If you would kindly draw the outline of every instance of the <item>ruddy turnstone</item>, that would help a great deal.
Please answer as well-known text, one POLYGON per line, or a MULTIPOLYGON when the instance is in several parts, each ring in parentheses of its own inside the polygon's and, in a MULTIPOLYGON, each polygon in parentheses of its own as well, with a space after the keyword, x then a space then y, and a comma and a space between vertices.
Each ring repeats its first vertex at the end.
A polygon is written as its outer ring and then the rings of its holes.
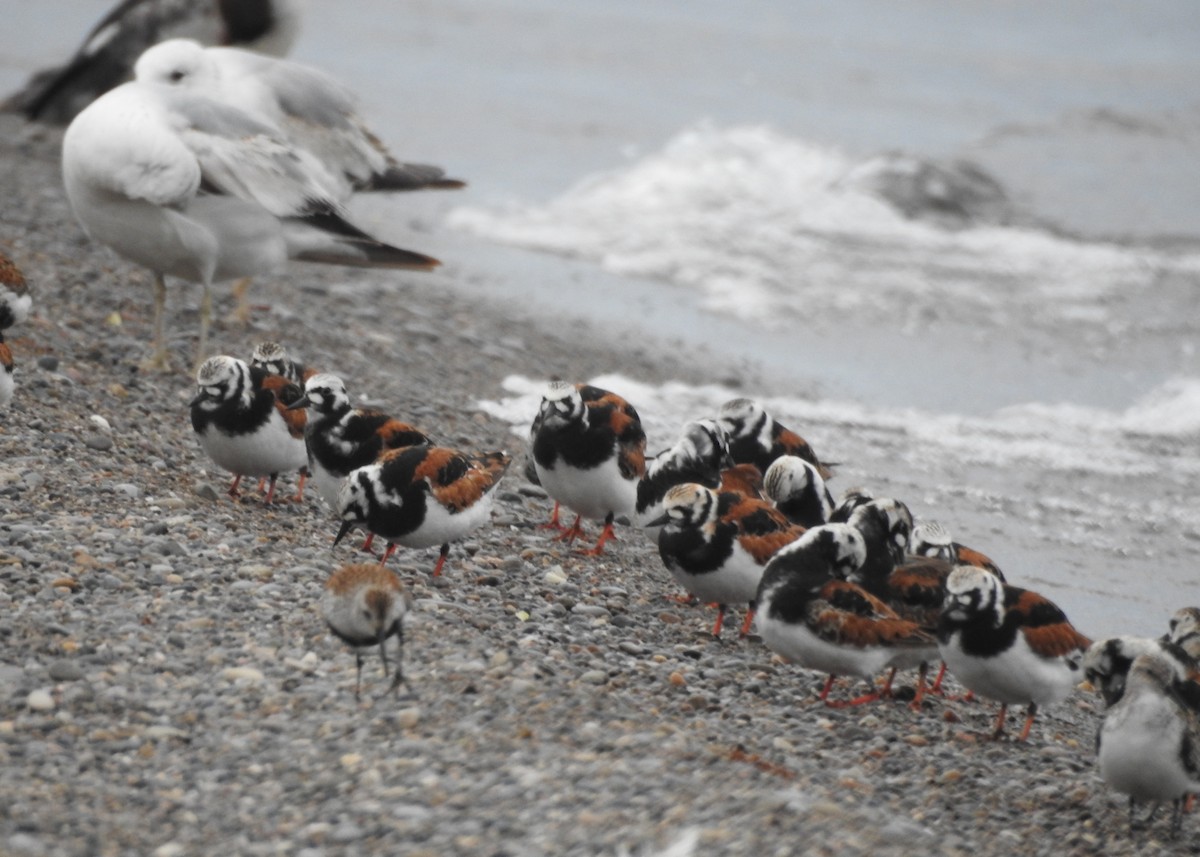
POLYGON ((265 502, 272 503, 277 476, 281 473, 301 470, 306 464, 303 411, 288 409, 303 393, 282 378, 251 367, 242 360, 227 356, 216 356, 204 361, 197 374, 198 391, 190 404, 192 425, 205 451, 217 465, 235 475, 228 493, 236 498, 242 476, 268 477, 271 482, 265 502))
POLYGON ((511 459, 506 452, 469 453, 437 446, 414 446, 387 452, 375 462, 352 471, 340 489, 337 508, 342 524, 334 543, 339 543, 353 527, 359 526, 390 543, 379 564, 385 563, 397 544, 411 548, 441 547, 432 576, 440 575, 452 542, 463 538, 489 519, 495 490, 511 459))
POLYGON ((1183 802, 1186 795, 1200 792, 1200 714, 1180 701, 1173 689, 1175 666, 1160 653, 1149 652, 1138 656, 1130 666, 1123 695, 1107 712, 1097 737, 1097 755, 1101 775, 1110 788, 1130 796, 1129 813, 1131 830, 1135 822, 1135 805, 1138 801, 1155 803, 1147 822, 1162 801, 1171 801, 1174 805, 1171 835, 1177 835, 1181 827, 1183 802))
POLYGON ((1163 658, 1172 665, 1175 675, 1172 685, 1176 693, 1193 708, 1200 710, 1200 687, 1196 661, 1184 649, 1168 640, 1160 640, 1124 635, 1094 642, 1087 650, 1081 662, 1084 677, 1102 696, 1107 706, 1111 707, 1122 697, 1130 667, 1135 659, 1144 654, 1151 654, 1163 658))
POLYGON ((204 43, 237 45, 272 54, 286 54, 299 32, 300 9, 293 0, 123 0, 95 25, 67 64, 36 73, 22 89, 7 98, 3 110, 22 113, 29 119, 63 125, 97 97, 129 78, 137 58, 150 46, 162 40, 182 36, 196 39, 204 43))
MULTIPOLYGON (((881 670, 913 668, 924 660, 935 639, 913 622, 900 617, 886 604, 846 578, 862 566, 868 552, 862 535, 856 528, 846 524, 829 524, 809 529, 803 536, 780 550, 767 564, 758 591, 758 632, 769 649, 804 667, 829 674, 819 698, 826 704, 836 676, 856 676, 871 682, 881 670)), ((871 692, 843 704, 856 704, 877 699, 882 694, 872 686, 871 692)))
POLYGON ((249 363, 252 367, 257 367, 270 374, 281 376, 293 384, 303 387, 309 378, 317 374, 317 370, 308 367, 291 359, 285 347, 276 341, 263 341, 256 345, 251 355, 249 363))
POLYGON ((860 506, 870 502, 875 499, 873 494, 864 487, 853 487, 845 490, 839 498, 829 518, 829 523, 846 523, 855 510, 860 506))
POLYGON ((32 299, 26 278, 12 260, 0 252, 0 342, 3 342, 3 331, 15 325, 23 322, 28 318, 32 304, 32 299))
POLYGON ((1191 657, 1195 660, 1200 661, 1200 607, 1184 607, 1179 609, 1174 613, 1169 621, 1168 640, 1181 648, 1191 657))
POLYGON ((833 475, 826 465, 821 463, 807 441, 799 435, 780 424, 755 401, 747 398, 739 398, 727 402, 721 406, 717 420, 730 438, 730 452, 734 462, 752 464, 764 473, 775 459, 784 454, 795 455, 814 465, 824 480, 833 475))
POLYGON ((374 563, 346 565, 334 572, 326 582, 320 604, 321 613, 333 634, 352 648, 356 658, 356 674, 355 697, 360 695, 363 648, 379 646, 385 678, 389 671, 385 642, 393 637, 397 640, 396 669, 389 689, 395 691, 403 681, 403 618, 412 605, 412 597, 395 573, 374 563))
POLYGON ((660 557, 677 582, 703 603, 717 603, 718 613, 712 633, 718 639, 729 604, 748 604, 748 610, 740 635, 748 635, 754 614, 755 598, 765 565, 779 549, 803 535, 805 529, 792 524, 767 502, 735 492, 718 492, 697 483, 685 483, 671 488, 664 497, 664 514, 649 524, 662 528, 658 536, 660 557))
POLYGON ((585 554, 599 555, 608 539, 615 538, 613 523, 618 515, 633 515, 636 508, 638 483, 646 473, 645 456, 646 436, 636 409, 617 394, 590 385, 553 382, 547 388, 531 430, 533 461, 539 482, 556 504, 552 525, 556 523, 559 502, 577 514, 574 523, 557 538, 570 542, 582 534, 582 518, 603 519, 604 527, 596 545, 585 554))
POLYGON ((969 690, 1002 703, 992 737, 1001 737, 1008 704, 1028 704, 1026 722, 1018 740, 1026 740, 1039 707, 1064 700, 1081 679, 1080 660, 1092 642, 1073 627, 1061 609, 1037 593, 1005 584, 991 573, 972 565, 956 566, 946 582, 946 598, 938 628, 939 650, 951 673, 969 690))
POLYGON ((212 308, 211 283, 273 272, 292 260, 361 267, 430 270, 440 264, 434 258, 383 243, 344 220, 341 210, 341 188, 317 156, 293 145, 263 122, 227 104, 167 86, 131 81, 101 96, 74 118, 63 139, 62 160, 65 189, 74 215, 88 236, 154 273, 154 348, 145 368, 162 370, 170 367, 163 324, 167 275, 202 284, 198 360, 205 355, 212 308))
POLYGON ((305 431, 309 474, 320 496, 333 510, 338 511, 338 494, 346 477, 353 471, 374 462, 383 454, 391 450, 431 443, 430 437, 414 427, 375 409, 353 407, 345 386, 340 378, 327 372, 309 376, 305 383, 303 396, 290 405, 288 409, 309 408, 309 416, 305 431))
POLYGON ((732 464, 729 454, 727 436, 714 420, 701 419, 685 424, 680 438, 672 447, 647 460, 645 475, 638 481, 635 511, 635 522, 646 530, 651 537, 657 537, 657 528, 648 528, 647 523, 660 517, 663 512, 663 500, 668 490, 679 484, 694 483, 715 489, 720 486, 722 470, 732 464))
POLYGON ((910 551, 916 556, 935 557, 956 564, 974 565, 988 571, 1004 581, 1004 576, 998 566, 988 557, 982 553, 952 540, 949 532, 940 522, 929 520, 915 525, 912 530, 910 551))
POLYGON ((788 454, 779 457, 767 469, 763 478, 763 489, 765 494, 792 522, 805 527, 815 527, 828 522, 834 507, 833 500, 817 467, 800 457, 788 454))
POLYGON ((0 407, 6 407, 12 400, 15 388, 14 375, 14 363, 11 351, 6 343, 0 337, 0 407))

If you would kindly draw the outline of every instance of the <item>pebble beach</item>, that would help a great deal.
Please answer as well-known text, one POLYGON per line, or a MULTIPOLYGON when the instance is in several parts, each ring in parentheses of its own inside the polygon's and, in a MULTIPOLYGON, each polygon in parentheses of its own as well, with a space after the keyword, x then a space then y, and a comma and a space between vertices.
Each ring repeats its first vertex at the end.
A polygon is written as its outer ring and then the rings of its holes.
MULTIPOLYGON (((1010 737, 987 741, 996 706, 934 697, 912 712, 912 674, 894 699, 863 707, 829 709, 815 699, 825 677, 785 664, 755 640, 710 639, 711 610, 682 603, 650 540, 626 527, 600 558, 580 557, 541 528, 553 504, 523 477, 523 441, 477 406, 510 374, 583 380, 604 372, 703 384, 713 370, 697 355, 650 341, 623 342, 600 329, 535 321, 526 308, 453 288, 462 259, 429 276, 293 265, 285 276, 255 282, 251 325, 216 324, 213 349, 245 358, 261 339, 278 339, 306 363, 342 375, 351 392, 457 446, 514 452, 492 522, 452 549, 444 575, 430 578, 436 551, 401 551, 391 562, 417 600, 406 624, 405 689, 391 696, 373 652, 367 658, 362 699, 354 700, 354 656, 326 630, 317 609, 323 582, 340 565, 364 559, 349 543, 332 548, 337 523, 317 497, 266 507, 253 492, 236 502, 224 494, 228 479, 205 458, 188 423, 191 375, 139 373, 150 334, 150 275, 86 239, 70 215, 57 170, 61 134, 0 116, 0 248, 17 262, 34 288, 34 316, 8 336, 17 364, 17 396, 0 418, 0 855, 400 854, 433 855, 947 854, 951 855, 1192 853, 1196 818, 1171 842, 1165 809, 1148 828, 1129 835, 1125 799, 1108 791, 1096 772, 1093 743, 1101 718, 1100 697, 1081 692, 1039 714, 1028 743, 1015 743, 1019 712, 1010 712, 1010 737)), ((176 365, 188 366, 194 347, 199 289, 186 286, 167 297, 176 365)), ((755 395, 754 369, 741 367, 730 381, 755 395)), ((218 313, 232 309, 227 290, 219 289, 218 313)))

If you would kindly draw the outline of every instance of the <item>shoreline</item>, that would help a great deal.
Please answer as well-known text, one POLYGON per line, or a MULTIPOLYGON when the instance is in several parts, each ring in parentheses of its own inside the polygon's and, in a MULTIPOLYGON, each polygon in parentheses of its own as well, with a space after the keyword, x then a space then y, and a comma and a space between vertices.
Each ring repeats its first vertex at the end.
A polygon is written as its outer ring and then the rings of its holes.
MULTIPOLYGON (((19 370, 14 404, 0 418, 0 640, 0 850, 34 854, 350 853, 580 855, 650 854, 695 836, 693 853, 987 854, 1142 854, 1166 835, 1165 817, 1131 839, 1122 798, 1105 790, 1091 751, 1101 701, 1080 693, 1040 714, 1028 745, 978 740, 994 718, 996 706, 934 699, 916 713, 900 698, 859 709, 827 709, 814 702, 823 677, 785 665, 755 641, 709 640, 710 611, 671 602, 675 590, 649 542, 628 528, 599 560, 577 557, 539 530, 551 504, 521 478, 524 451, 505 425, 473 407, 511 373, 582 379, 607 371, 660 381, 703 379, 706 367, 664 342, 614 342, 602 328, 532 326, 523 309, 439 287, 450 274, 398 275, 301 266, 252 287, 251 302, 267 305, 248 332, 216 324, 212 346, 243 356, 261 339, 277 338, 308 364, 341 373, 353 397, 363 395, 453 444, 515 452, 491 525, 453 548, 443 577, 431 580, 432 551, 403 551, 393 565, 421 604, 406 630, 405 670, 414 694, 384 697, 376 660, 368 658, 362 703, 353 702, 354 658, 322 625, 314 607, 327 574, 362 554, 328 547, 336 528, 315 494, 299 505, 225 500, 225 476, 207 463, 191 432, 185 407, 193 386, 187 375, 143 376, 132 369, 148 345, 149 277, 84 238, 70 217, 57 174, 57 134, 26 131, 4 116, 0 128, 3 243, 34 285, 34 319, 10 336, 19 370), (38 357, 57 358, 56 370, 37 368, 38 357)), ((188 364, 194 345, 196 288, 168 293, 168 327, 177 364, 188 364)), ((1197 821, 1189 817, 1176 848, 1183 854, 1197 821)), ((755 366, 738 367, 744 385, 758 384, 755 366)), ((473 277, 468 260, 448 267, 473 277)))

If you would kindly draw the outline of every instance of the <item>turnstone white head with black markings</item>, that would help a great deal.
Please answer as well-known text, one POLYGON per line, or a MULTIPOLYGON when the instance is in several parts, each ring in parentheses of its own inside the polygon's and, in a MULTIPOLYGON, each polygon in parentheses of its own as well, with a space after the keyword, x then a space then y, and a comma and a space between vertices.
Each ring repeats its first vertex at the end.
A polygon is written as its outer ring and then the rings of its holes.
POLYGON ((390 450, 431 443, 430 438, 418 429, 375 409, 353 407, 343 380, 327 372, 309 376, 305 383, 303 396, 288 407, 292 409, 308 407, 309 414, 305 432, 310 476, 323 500, 334 510, 338 510, 338 494, 346 477, 353 471, 374 462, 384 453, 390 450))
POLYGON ((1200 607, 1184 607, 1178 609, 1171 617, 1167 636, 1169 641, 1177 645, 1195 660, 1200 661, 1200 607))
POLYGON ((1094 642, 1085 652, 1081 665, 1085 679, 1103 696, 1106 706, 1110 707, 1120 700, 1124 692, 1127 676, 1131 665, 1136 658, 1144 654, 1152 654, 1163 657, 1175 670, 1174 690, 1186 701, 1200 711, 1200 686, 1197 682, 1197 663, 1184 649, 1168 640, 1158 640, 1128 635, 1123 635, 1094 642))
POLYGON ((809 443, 802 437, 776 421, 757 401, 747 398, 738 398, 727 402, 721 406, 717 420, 730 438, 730 453, 735 463, 747 463, 755 466, 764 473, 773 461, 785 454, 795 455, 814 465, 823 479, 829 479, 833 473, 819 460, 809 443))
POLYGON ((734 492, 718 492, 697 483, 686 483, 670 488, 664 500, 664 514, 651 524, 661 527, 658 538, 660 557, 677 582, 703 603, 717 603, 718 615, 711 634, 719 638, 727 605, 746 604, 748 608, 742 631, 743 637, 750 631, 758 585, 767 562, 779 549, 803 535, 804 528, 792 524, 767 502, 734 492))
POLYGON ((417 549, 440 546, 440 553, 432 575, 440 575, 452 542, 458 541, 489 520, 495 491, 511 460, 506 452, 469 453, 437 446, 413 446, 387 452, 374 462, 350 472, 340 489, 337 508, 342 524, 335 540, 336 545, 356 525, 390 543, 381 560, 381 566, 398 545, 417 549))
POLYGON ((234 357, 216 356, 204 361, 197 374, 198 391, 190 404, 192 425, 205 451, 215 463, 236 476, 228 492, 236 497, 242 476, 269 477, 271 486, 265 502, 273 501, 275 483, 279 474, 304 469, 307 459, 304 441, 304 411, 288 410, 288 406, 302 395, 301 390, 279 376, 270 375, 234 357))
POLYGON ((1097 738, 1098 763, 1101 775, 1111 789, 1129 795, 1130 827, 1135 825, 1134 811, 1136 802, 1152 802, 1155 806, 1164 801, 1174 802, 1172 834, 1177 835, 1181 826, 1183 799, 1189 794, 1200 793, 1200 713, 1182 703, 1174 692, 1175 666, 1159 652, 1138 655, 1129 668, 1123 696, 1107 711, 1097 738))
POLYGON ((283 345, 275 341, 264 341, 257 344, 252 352, 249 364, 262 369, 269 374, 281 376, 290 382, 302 387, 309 378, 317 374, 317 370, 309 368, 291 358, 283 345))
POLYGON ((1082 677, 1079 661, 1092 642, 1073 627, 1061 609, 1038 593, 1005 584, 997 576, 974 566, 962 565, 955 567, 946 582, 946 597, 938 628, 939 650, 951 673, 969 690, 1002 703, 992 737, 999 738, 1003 733, 1006 711, 1009 704, 1027 704, 1027 720, 1018 740, 1026 740, 1038 708, 1065 699, 1082 677))
MULTIPOLYGON (((935 639, 915 623, 898 616, 888 605, 848 579, 866 560, 867 552, 863 536, 856 528, 845 524, 827 524, 808 530, 802 537, 779 551, 766 566, 759 588, 757 626, 764 643, 773 651, 806 668, 826 673, 829 677, 819 698, 826 703, 836 676, 855 676, 870 681, 885 669, 908 669, 924 661, 935 639)), ((873 687, 870 692, 845 704, 856 704, 877 699, 882 693, 873 687)))
POLYGON ((998 566, 986 555, 953 540, 948 530, 939 521, 927 520, 915 525, 911 537, 911 553, 917 556, 934 557, 956 564, 967 564, 983 568, 1003 580, 1004 576, 998 566))
POLYGON ((403 619, 412 605, 412 597, 394 572, 375 563, 346 565, 334 572, 326 582, 320 604, 321 613, 334 635, 352 648, 356 658, 355 698, 360 696, 363 649, 379 646, 385 678, 389 673, 385 643, 393 637, 397 640, 396 669, 389 689, 394 691, 403 681, 403 619))
POLYGON ((576 520, 559 538, 570 542, 580 535, 582 518, 604 520, 604 528, 595 546, 585 553, 596 555, 602 552, 605 542, 614 537, 613 522, 618 515, 633 516, 636 508, 638 483, 646 472, 645 457, 646 436, 636 409, 619 395, 590 385, 553 382, 547 388, 531 430, 533 461, 539 482, 553 500, 576 513, 576 520))
POLYGON ((817 467, 800 457, 788 454, 779 457, 768 467, 763 478, 763 490, 766 496, 794 523, 807 527, 815 527, 828 522, 834 508, 833 500, 817 467))

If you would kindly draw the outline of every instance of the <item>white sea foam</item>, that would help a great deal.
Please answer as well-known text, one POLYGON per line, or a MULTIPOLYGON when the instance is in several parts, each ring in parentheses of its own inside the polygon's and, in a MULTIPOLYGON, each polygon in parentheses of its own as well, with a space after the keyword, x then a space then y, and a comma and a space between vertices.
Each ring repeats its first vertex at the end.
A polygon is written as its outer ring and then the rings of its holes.
POLYGON ((1111 244, 1070 241, 1036 229, 988 225, 953 230, 934 222, 907 217, 881 195, 871 162, 857 162, 839 150, 788 137, 764 126, 722 128, 704 123, 678 134, 660 151, 620 169, 588 177, 556 199, 543 203, 517 203, 493 209, 463 208, 452 211, 448 223, 499 242, 593 260, 612 272, 657 278, 700 290, 705 307, 761 324, 784 325, 792 319, 848 311, 905 317, 916 305, 994 323, 1110 323, 1121 318, 1120 304, 1154 288, 1164 271, 1200 272, 1200 256, 1163 254, 1111 244))

